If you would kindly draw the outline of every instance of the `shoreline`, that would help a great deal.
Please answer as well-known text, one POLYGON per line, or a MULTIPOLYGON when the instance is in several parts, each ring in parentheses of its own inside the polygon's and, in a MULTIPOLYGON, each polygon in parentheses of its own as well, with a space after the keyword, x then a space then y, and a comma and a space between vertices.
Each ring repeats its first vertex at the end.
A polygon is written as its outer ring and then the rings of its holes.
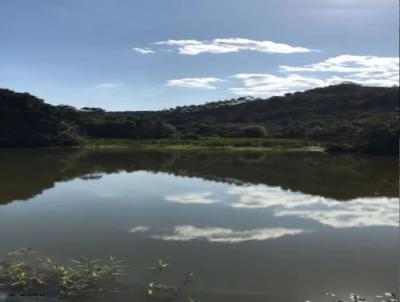
POLYGON ((155 150, 178 151, 210 151, 233 152, 325 152, 326 148, 320 143, 306 141, 302 141, 295 139, 262 139, 240 138, 219 138, 217 139, 183 140, 173 139, 148 140, 126 139, 95 139, 89 140, 87 144, 81 147, 91 149, 120 149, 124 148, 140 150, 155 150))

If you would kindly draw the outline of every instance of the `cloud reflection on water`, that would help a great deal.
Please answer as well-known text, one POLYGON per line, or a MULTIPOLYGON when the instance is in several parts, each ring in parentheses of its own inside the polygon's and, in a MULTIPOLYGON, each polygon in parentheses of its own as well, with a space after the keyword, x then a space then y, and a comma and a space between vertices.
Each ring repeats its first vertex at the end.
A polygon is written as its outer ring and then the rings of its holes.
POLYGON ((186 204, 210 204, 219 202, 219 200, 213 199, 209 197, 213 194, 210 192, 206 192, 202 193, 186 193, 182 194, 166 195, 165 199, 170 202, 186 204))
POLYGON ((330 205, 326 203, 322 204, 321 203, 322 209, 299 209, 279 210, 274 214, 277 216, 297 216, 302 218, 315 220, 323 224, 331 226, 335 228, 363 227, 374 226, 389 226, 398 227, 399 223, 399 216, 398 212, 399 208, 397 199, 393 198, 366 198, 364 199, 355 199, 343 203, 332 201, 330 205))
POLYGON ((235 208, 241 208, 254 209, 274 207, 275 211, 273 215, 278 217, 287 216, 294 216, 317 221, 323 224, 338 228, 360 227, 373 226, 392 226, 397 227, 399 224, 399 200, 396 198, 378 197, 368 198, 358 198, 346 201, 339 201, 319 196, 315 196, 283 189, 279 187, 253 186, 244 186, 242 187, 234 187, 228 190, 227 194, 237 196, 237 201, 233 201, 230 205, 235 208))
POLYGON ((292 208, 300 206, 314 204, 322 201, 324 198, 319 196, 307 195, 302 193, 285 190, 279 187, 272 187, 257 185, 259 186, 239 186, 230 188, 227 192, 227 194, 233 195, 238 197, 238 200, 229 204, 233 207, 238 208, 265 208, 273 206, 283 206, 286 208, 292 208))
POLYGON ((132 228, 128 231, 130 232, 133 233, 141 232, 145 232, 149 230, 150 228, 146 226, 137 226, 132 228))
MULTIPOLYGON (((272 208, 274 217, 293 216, 305 219, 309 219, 334 228, 343 228, 377 226, 390 226, 397 227, 399 223, 399 206, 398 199, 385 197, 363 198, 358 198, 346 201, 339 201, 319 196, 315 196, 283 189, 279 187, 258 186, 238 186, 229 188, 225 193, 229 197, 224 201, 224 205, 239 209, 253 209, 272 208)), ((179 225, 173 227, 173 231, 165 232, 158 231, 148 235, 152 238, 168 241, 181 241, 202 240, 211 242, 236 243, 253 240, 267 240, 285 236, 302 234, 306 230, 294 228, 274 227, 245 230, 234 230, 230 228, 212 227, 198 227, 191 225, 179 225)), ((210 192, 202 193, 186 193, 165 196, 167 201, 185 204, 213 204, 223 200, 214 198, 210 192)), ((129 231, 134 233, 151 231, 149 227, 137 226, 129 231)))
POLYGON ((399 202, 398 198, 379 197, 373 197, 357 198, 346 201, 340 201, 322 196, 306 194, 289 190, 285 190, 280 187, 272 187, 260 185, 251 185, 247 186, 235 186, 227 189, 225 198, 218 199, 212 196, 213 192, 187 193, 167 195, 165 199, 170 202, 185 204, 205 204, 222 203, 227 206, 239 209, 251 209, 272 208, 274 217, 295 216, 316 221, 322 224, 337 228, 365 227, 370 226, 388 226, 399 227, 399 202))
POLYGON ((176 226, 172 234, 156 235, 151 236, 151 238, 164 240, 167 241, 180 241, 203 240, 212 242, 231 243, 238 243, 246 241, 255 240, 259 241, 278 238, 283 236, 292 235, 296 235, 304 232, 303 230, 297 229, 275 228, 270 228, 247 230, 234 230, 226 228, 210 227, 200 228, 189 225, 184 225, 182 226, 176 226))

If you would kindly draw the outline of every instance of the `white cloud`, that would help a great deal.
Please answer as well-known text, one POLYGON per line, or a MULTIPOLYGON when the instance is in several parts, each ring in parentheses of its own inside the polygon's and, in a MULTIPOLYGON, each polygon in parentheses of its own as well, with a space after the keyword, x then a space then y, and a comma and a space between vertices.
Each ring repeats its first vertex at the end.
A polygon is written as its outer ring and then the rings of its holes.
POLYGON ((345 82, 351 82, 366 86, 375 86, 388 87, 398 85, 399 81, 399 60, 395 57, 340 55, 318 63, 301 66, 291 66, 283 65, 279 66, 280 71, 289 73, 283 76, 277 76, 270 74, 238 74, 233 77, 242 81, 244 87, 235 87, 230 89, 234 94, 241 95, 254 95, 266 97, 276 95, 282 95, 289 92, 303 91, 312 88, 339 84, 345 82), (306 73, 309 75, 296 74, 292 74, 295 73, 306 73))
POLYGON ((366 78, 389 78, 394 76, 398 76, 399 70, 399 59, 396 57, 361 56, 353 55, 341 55, 339 56, 333 57, 318 63, 301 66, 294 66, 280 65, 280 70, 288 72, 322 72, 345 73, 350 73, 353 77, 366 78))
POLYGON ((335 75, 325 79, 325 84, 328 85, 336 84, 345 81, 349 81, 363 85, 370 86, 389 86, 398 85, 399 79, 399 59, 396 57, 361 56, 353 55, 340 55, 318 63, 301 66, 288 66, 284 65, 280 66, 280 70, 286 72, 328 73, 331 74, 346 74, 346 77, 335 75))
POLYGON ((125 83, 111 82, 107 83, 104 83, 98 84, 94 87, 97 88, 106 88, 104 89, 111 88, 115 88, 125 86, 125 83))
POLYGON ((198 78, 188 78, 178 79, 168 80, 167 82, 167 86, 173 86, 191 88, 214 89, 217 88, 211 84, 222 81, 222 80, 217 78, 211 77, 200 77, 198 78))
POLYGON ((150 228, 146 226, 137 226, 132 228, 128 231, 132 233, 143 232, 147 232, 150 228))
POLYGON ((149 54, 155 53, 155 51, 147 47, 145 48, 132 48, 132 50, 139 53, 144 55, 149 54))
POLYGON ((316 78, 300 76, 302 75, 292 74, 287 76, 281 77, 270 74, 237 74, 234 78, 241 80, 244 86, 245 87, 235 87, 230 89, 231 92, 237 95, 244 96, 248 95, 270 97, 268 96, 281 95, 291 92, 301 91, 324 85, 324 81, 316 78))
POLYGON ((213 194, 210 192, 205 192, 203 193, 191 193, 181 194, 169 195, 165 197, 166 200, 170 202, 176 203, 187 204, 210 204, 220 202, 217 200, 209 197, 213 194))
POLYGON ((203 53, 224 53, 237 52, 245 50, 256 51, 264 53, 282 53, 282 54, 310 52, 312 49, 301 47, 293 46, 286 44, 269 41, 261 41, 239 38, 227 38, 223 39, 214 39, 210 41, 188 40, 169 40, 154 43, 157 45, 167 45, 178 46, 179 54, 190 55, 197 55, 203 53))
POLYGON ((255 186, 232 187, 226 193, 238 196, 238 200, 230 204, 232 207, 254 209, 275 207, 275 216, 294 216, 317 221, 322 224, 328 225, 337 228, 361 227, 374 226, 388 226, 399 227, 399 198, 393 198, 382 197, 372 198, 357 198, 343 202, 319 196, 310 195, 299 192, 295 192, 277 187, 255 186))
POLYGON ((333 77, 327 79, 325 82, 324 86, 333 85, 339 84, 345 82, 350 82, 364 86, 386 87, 398 86, 398 79, 390 78, 386 79, 380 78, 374 78, 362 79, 347 77, 345 78, 337 76, 333 76, 333 77))
POLYGON ((182 226, 175 226, 173 234, 151 236, 152 238, 165 240, 168 241, 180 241, 203 240, 212 242, 231 243, 238 243, 253 240, 265 240, 278 238, 283 236, 300 234, 305 231, 298 229, 274 228, 270 228, 247 230, 235 230, 224 228, 209 227, 201 228, 189 225, 182 226))

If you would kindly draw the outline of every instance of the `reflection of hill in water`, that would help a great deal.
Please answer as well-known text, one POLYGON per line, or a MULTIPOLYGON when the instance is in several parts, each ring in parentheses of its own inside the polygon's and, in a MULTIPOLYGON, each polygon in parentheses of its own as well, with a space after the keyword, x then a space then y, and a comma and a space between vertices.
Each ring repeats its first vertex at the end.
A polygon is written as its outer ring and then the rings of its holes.
POLYGON ((264 184, 271 186, 280 186, 285 189, 342 200, 363 196, 374 196, 378 193, 387 196, 397 196, 397 163, 395 158, 369 157, 354 155, 331 155, 315 153, 252 153, 242 154, 210 153, 152 152, 125 150, 44 149, 34 150, 1 150, 0 155, 0 203, 4 204, 16 200, 25 200, 31 198, 46 189, 53 187, 56 182, 67 181, 78 177, 88 179, 101 177, 102 174, 115 173, 122 171, 132 172, 140 170, 155 172, 165 172, 180 176, 197 177, 215 181, 242 183, 264 184))

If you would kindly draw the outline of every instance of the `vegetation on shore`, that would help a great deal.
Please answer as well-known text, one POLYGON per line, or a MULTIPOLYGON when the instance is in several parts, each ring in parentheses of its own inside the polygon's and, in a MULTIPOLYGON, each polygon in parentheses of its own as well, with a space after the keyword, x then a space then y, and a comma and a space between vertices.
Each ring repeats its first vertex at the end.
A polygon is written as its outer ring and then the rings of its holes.
MULTIPOLYGON (((18 93, 0 88, 0 147, 72 146, 90 144, 98 145, 106 139, 107 145, 111 145, 109 139, 130 139, 129 146, 164 147, 169 144, 171 148, 182 147, 201 148, 218 146, 228 148, 233 146, 226 141, 244 139, 285 139, 300 140, 308 146, 312 145, 307 141, 321 141, 328 151, 345 152, 358 152, 372 154, 397 154, 399 149, 398 140, 399 134, 398 111, 398 102, 399 88, 365 87, 350 83, 346 83, 267 99, 242 98, 208 103, 197 106, 182 106, 162 111, 116 112, 107 112, 100 108, 85 108, 78 109, 65 105, 53 106, 27 93, 18 93), (170 139, 168 143, 163 139, 170 139), (179 144, 174 142, 179 139, 179 144)), ((250 143, 240 148, 261 148, 256 144, 250 143)), ((280 148, 279 140, 276 147, 280 148)))
POLYGON ((89 139, 86 145, 87 147, 104 148, 121 148, 125 147, 138 149, 165 150, 203 150, 231 152, 248 152, 271 151, 324 151, 326 147, 324 143, 298 139, 248 138, 214 138, 186 139, 144 139, 140 140, 134 139, 89 139))

